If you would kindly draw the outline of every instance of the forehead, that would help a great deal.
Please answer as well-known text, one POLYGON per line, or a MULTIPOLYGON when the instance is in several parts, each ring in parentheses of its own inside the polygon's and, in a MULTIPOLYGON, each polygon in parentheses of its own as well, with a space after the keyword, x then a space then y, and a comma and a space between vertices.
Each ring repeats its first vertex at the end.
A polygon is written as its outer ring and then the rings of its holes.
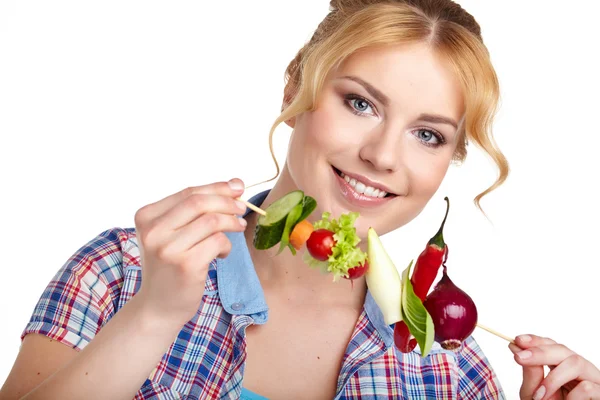
POLYGON ((431 47, 425 43, 409 44, 377 47, 360 50, 347 58, 333 74, 334 78, 350 75, 359 77, 374 86, 390 98, 390 108, 399 108, 417 113, 428 112, 446 115, 459 121, 464 111, 462 88, 454 72, 450 67, 449 63, 439 57, 431 47))

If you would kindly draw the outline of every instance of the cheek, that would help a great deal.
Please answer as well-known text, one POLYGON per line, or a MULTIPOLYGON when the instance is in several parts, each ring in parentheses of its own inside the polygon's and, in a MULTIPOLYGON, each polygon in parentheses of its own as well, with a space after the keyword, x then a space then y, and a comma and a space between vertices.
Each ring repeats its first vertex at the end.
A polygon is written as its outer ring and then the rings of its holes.
POLYGON ((341 98, 332 91, 325 91, 318 109, 310 113, 303 114, 299 122, 300 124, 298 131, 303 137, 303 141, 305 146, 326 155, 335 154, 350 149, 355 149, 361 145, 361 139, 365 130, 369 130, 368 124, 373 124, 365 118, 358 118, 346 109, 341 98))
POLYGON ((409 182, 412 194, 421 200, 426 201, 438 190, 448 170, 452 157, 453 149, 444 149, 436 154, 424 154, 421 149, 421 157, 418 156, 418 152, 414 152, 411 162, 406 164, 411 165, 408 169, 409 177, 409 182))
POLYGON ((290 140, 287 157, 287 163, 289 171, 296 184, 306 190, 311 191, 316 182, 320 182, 326 178, 325 173, 330 171, 322 167, 332 154, 341 153, 340 141, 336 134, 339 130, 339 126, 335 123, 336 118, 322 105, 318 110, 298 116, 290 140))
POLYGON ((294 133, 296 133, 302 136, 306 146, 316 149, 327 149, 336 142, 333 140, 334 132, 334 125, 327 116, 327 113, 320 109, 319 110, 302 115, 301 129, 294 133))

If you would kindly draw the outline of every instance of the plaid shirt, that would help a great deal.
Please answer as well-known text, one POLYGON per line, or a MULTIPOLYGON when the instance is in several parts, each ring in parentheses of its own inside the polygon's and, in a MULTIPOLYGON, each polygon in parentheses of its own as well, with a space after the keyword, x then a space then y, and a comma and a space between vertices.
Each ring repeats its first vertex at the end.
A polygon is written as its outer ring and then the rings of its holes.
MULTIPOLYGON (((243 373, 246 356, 245 328, 252 324, 263 324, 268 322, 267 305, 242 233, 228 234, 233 246, 227 259, 216 259, 210 265, 202 304, 194 318, 184 325, 176 338, 136 395, 135 399, 238 399, 243 385, 243 373)), ((421 358, 418 346, 412 353, 402 354, 393 345, 393 330, 385 324, 381 312, 368 292, 364 306, 346 350, 338 379, 336 399, 505 399, 502 389, 489 363, 472 337, 467 339, 459 352, 445 351, 436 343, 428 357, 421 358)), ((83 349, 99 331, 132 297, 141 287, 140 256, 134 229, 115 228, 102 233, 78 250, 57 273, 44 291, 21 337, 31 333, 43 334, 77 350, 83 349)), ((250 200, 255 204, 261 204, 266 195, 265 191, 250 200)))

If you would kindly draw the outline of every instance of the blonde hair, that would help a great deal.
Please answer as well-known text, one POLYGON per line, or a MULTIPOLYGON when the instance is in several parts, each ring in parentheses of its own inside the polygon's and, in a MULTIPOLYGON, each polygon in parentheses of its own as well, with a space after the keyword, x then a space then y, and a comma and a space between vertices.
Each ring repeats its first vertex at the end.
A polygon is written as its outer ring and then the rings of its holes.
POLYGON ((276 175, 269 180, 276 179, 280 171, 273 149, 272 136, 279 124, 292 119, 301 113, 316 110, 319 95, 328 74, 356 51, 372 46, 425 42, 431 45, 453 68, 461 84, 465 99, 465 118, 460 133, 461 137, 454 156, 455 161, 463 161, 466 156, 467 142, 472 141, 489 155, 498 167, 499 173, 495 183, 474 198, 474 202, 481 210, 480 199, 506 181, 509 170, 508 162, 494 141, 491 128, 499 100, 499 84, 486 47, 483 42, 479 26, 475 19, 457 4, 450 0, 331 0, 330 12, 320 24, 309 41, 302 47, 288 66, 285 75, 286 82, 282 112, 272 126, 269 137, 270 150, 277 169, 276 175))

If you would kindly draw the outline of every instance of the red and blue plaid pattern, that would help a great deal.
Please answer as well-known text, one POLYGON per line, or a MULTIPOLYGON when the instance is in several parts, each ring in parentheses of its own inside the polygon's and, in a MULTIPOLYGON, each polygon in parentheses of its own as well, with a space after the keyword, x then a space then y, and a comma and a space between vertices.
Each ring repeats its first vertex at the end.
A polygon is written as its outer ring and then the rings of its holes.
MULTIPOLYGON (((267 323, 266 308, 261 303, 249 304, 246 310, 232 299, 223 300, 226 292, 224 282, 248 286, 254 267, 238 260, 248 260, 239 243, 243 238, 242 234, 234 241, 233 258, 238 269, 227 277, 218 276, 228 268, 217 267, 220 260, 213 261, 208 274, 203 302, 195 317, 185 325, 137 394, 135 399, 238 399, 241 393, 246 344, 244 331, 251 323, 267 323), (227 281, 236 278, 244 282, 227 281)), ((505 399, 500 384, 485 357, 473 339, 469 338, 459 353, 446 351, 436 346, 428 357, 422 358, 417 351, 407 354, 399 353, 393 345, 391 329, 385 325, 371 298, 365 306, 356 326, 344 358, 338 381, 337 399, 505 399)), ((57 273, 44 291, 22 336, 31 333, 43 334, 77 350, 83 349, 109 320, 140 289, 141 277, 139 250, 134 229, 115 228, 102 233, 78 250, 57 273)), ((262 298, 262 290, 257 283, 250 287, 252 296, 262 298)))

